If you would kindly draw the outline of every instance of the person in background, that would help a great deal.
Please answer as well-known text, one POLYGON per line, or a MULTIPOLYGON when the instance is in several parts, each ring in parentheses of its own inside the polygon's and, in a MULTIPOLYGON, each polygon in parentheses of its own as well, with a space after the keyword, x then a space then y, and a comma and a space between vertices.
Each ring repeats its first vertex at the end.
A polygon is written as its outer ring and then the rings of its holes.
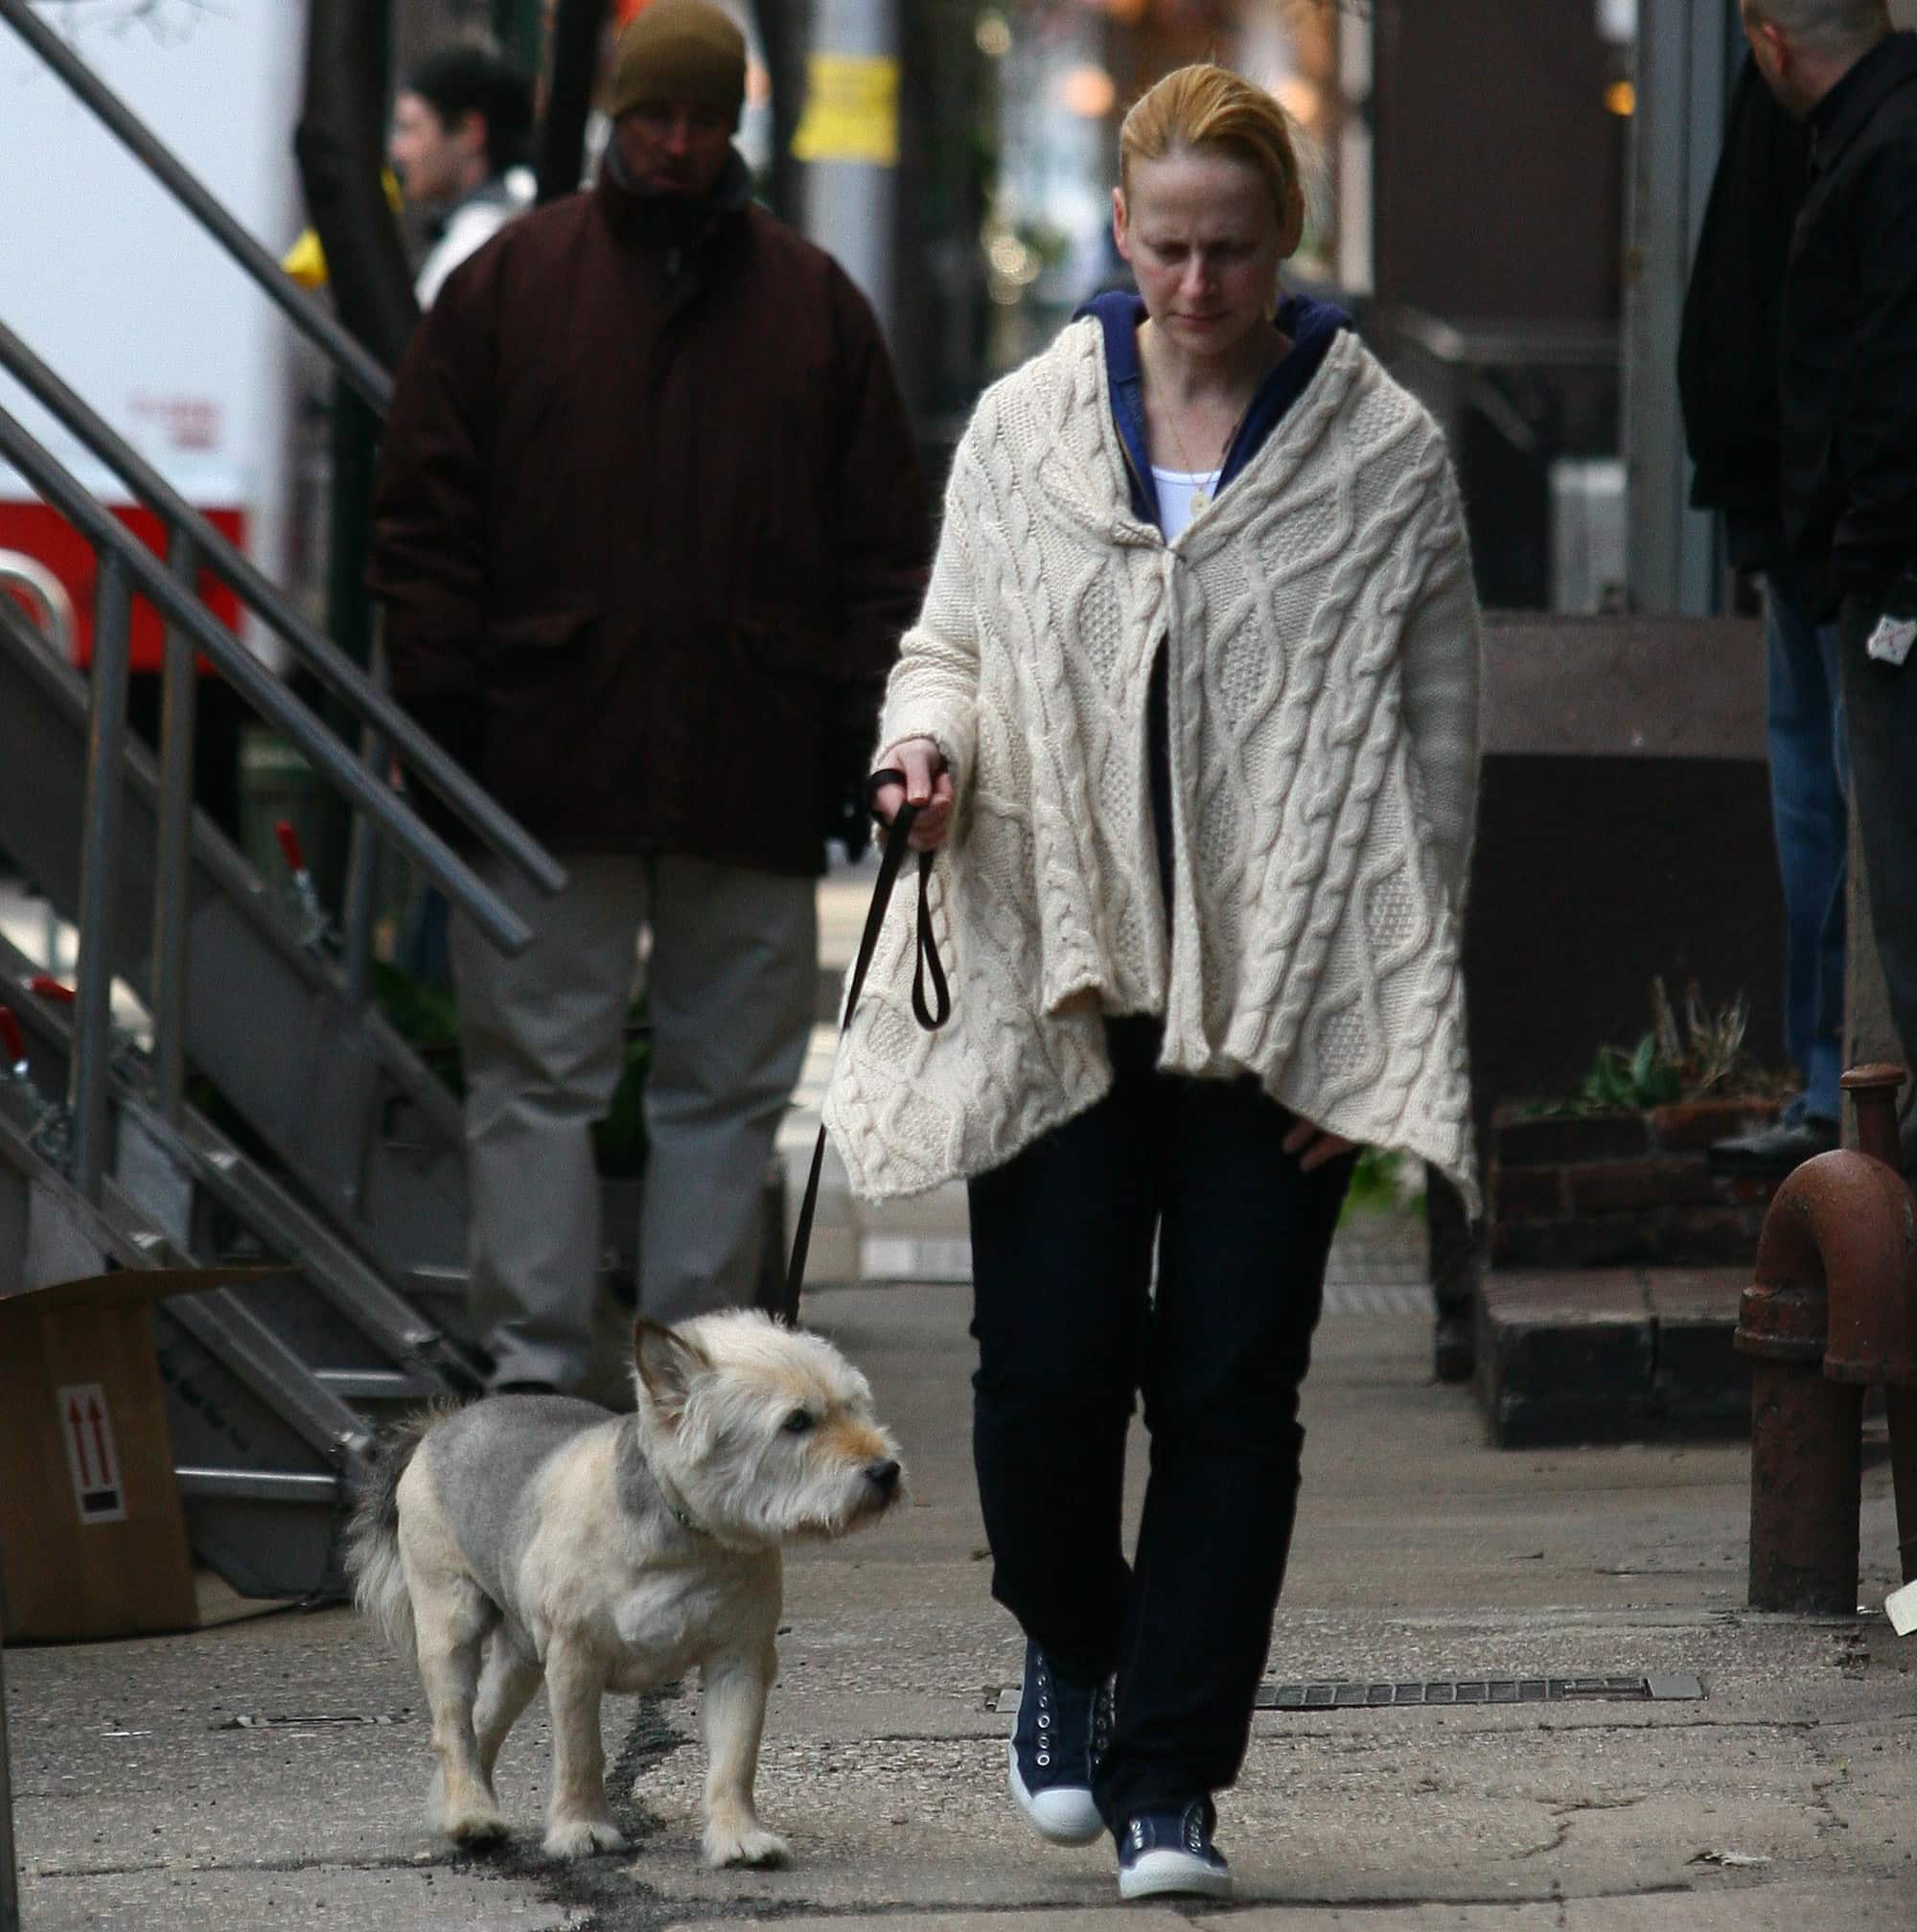
POLYGON ((1894 31, 1884 0, 1742 0, 1742 16, 1757 66, 1781 105, 1811 131, 1811 177, 1790 243, 1779 333, 1783 520, 1788 564, 1804 575, 1815 618, 1836 624, 1848 757, 1877 951, 1905 1064, 1917 1068, 1917 663, 1910 660, 1917 631, 1917 34, 1894 31))
POLYGON ((431 307, 449 274, 533 202, 533 182, 523 163, 533 121, 532 81, 516 64, 484 45, 464 43, 444 48, 427 57, 409 73, 396 94, 387 154, 408 202, 433 212, 431 242, 416 274, 415 294, 423 310, 431 307))
POLYGON ((1838 1143, 1844 990, 1848 814, 1836 625, 1818 621, 1815 577, 1789 562, 1783 522, 1778 342, 1790 236, 1809 183, 1810 132, 1776 102, 1753 60, 1744 63, 1727 107, 1725 134, 1687 288, 1678 360, 1679 390, 1694 474, 1692 504, 1721 513, 1728 564, 1763 581, 1766 622, 1767 733, 1774 833, 1786 912, 1784 1046, 1803 1086, 1774 1124, 1713 1146, 1715 1162, 1783 1171, 1838 1143))
POLYGON ((875 1199, 963 1177, 968 1185, 975 1297, 975 1458, 998 1598, 1026 1637, 1024 1686, 1006 1767, 1011 1798, 1037 1835, 1062 1844, 1113 1835, 1120 1897, 1230 1895, 1213 1802, 1240 1769, 1291 1541, 1304 1439, 1297 1418, 1333 1231, 1360 1141, 1431 1161, 1476 1205, 1459 930, 1475 816, 1480 632, 1461 505, 1441 432, 1329 307, 1279 289, 1304 222, 1298 165, 1282 108, 1238 76, 1201 64, 1159 81, 1124 121, 1114 234, 1139 288, 1097 297, 1043 354, 985 393, 957 450, 930 591, 887 688, 879 813, 919 804, 912 840, 940 853, 937 933, 954 958, 952 1020, 935 1034, 913 1028, 912 922, 891 921, 838 1060, 826 1117, 855 1190, 875 1199), (1140 1389, 1152 1447, 1134 1560, 1122 1549, 1125 1441, 1140 1389))
POLYGON ((642 927, 652 1042, 643 1097, 648 1151, 640 1212, 638 1306, 661 1322, 754 1299, 766 1167, 809 1040, 817 996, 816 886, 849 754, 866 770, 883 680, 920 595, 930 538, 913 438, 891 363, 871 309, 837 263, 756 206, 734 135, 746 87, 746 44, 727 12, 704 0, 653 0, 620 38, 609 95, 613 135, 595 185, 523 215, 449 279, 399 369, 376 496, 371 585, 384 605, 393 691, 569 869, 568 886, 550 900, 483 856, 477 867, 534 928, 530 948, 507 959, 455 917, 450 943, 466 1078, 471 1276, 497 1387, 578 1389, 589 1376, 602 1205, 590 1134, 615 1092, 642 927))

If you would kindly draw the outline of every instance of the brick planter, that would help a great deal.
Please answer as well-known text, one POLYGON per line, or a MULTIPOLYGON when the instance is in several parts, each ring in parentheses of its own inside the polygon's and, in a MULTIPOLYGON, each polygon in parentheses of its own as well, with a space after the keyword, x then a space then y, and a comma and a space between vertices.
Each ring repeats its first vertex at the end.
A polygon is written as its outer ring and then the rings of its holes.
POLYGON ((1711 1267, 1750 1264, 1777 1176, 1714 1170, 1706 1153, 1712 1142, 1765 1126, 1776 1117, 1777 1103, 1763 1101, 1685 1102, 1645 1113, 1525 1119, 1503 1108, 1493 1116, 1490 1184, 1490 1256, 1495 1268, 1573 1269, 1640 1266, 1711 1267))

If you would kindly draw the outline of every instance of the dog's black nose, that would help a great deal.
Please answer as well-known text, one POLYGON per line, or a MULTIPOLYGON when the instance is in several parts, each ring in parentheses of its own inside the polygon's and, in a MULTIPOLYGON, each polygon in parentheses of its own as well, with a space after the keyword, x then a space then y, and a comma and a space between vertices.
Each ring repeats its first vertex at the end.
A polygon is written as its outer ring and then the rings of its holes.
POLYGON ((867 1465, 865 1473, 866 1477, 882 1494, 889 1498, 897 1488, 900 1475, 900 1465, 897 1460, 889 1460, 867 1465))

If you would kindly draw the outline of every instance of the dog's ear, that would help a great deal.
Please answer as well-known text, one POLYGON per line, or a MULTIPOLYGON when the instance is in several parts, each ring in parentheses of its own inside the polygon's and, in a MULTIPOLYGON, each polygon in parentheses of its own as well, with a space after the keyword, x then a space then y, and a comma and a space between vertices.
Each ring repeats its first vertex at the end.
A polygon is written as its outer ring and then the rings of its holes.
POLYGON ((635 1322, 634 1335, 635 1363, 641 1383, 660 1416, 668 1422, 676 1421, 685 1405, 695 1376, 712 1366, 704 1352, 677 1330, 642 1317, 635 1322))

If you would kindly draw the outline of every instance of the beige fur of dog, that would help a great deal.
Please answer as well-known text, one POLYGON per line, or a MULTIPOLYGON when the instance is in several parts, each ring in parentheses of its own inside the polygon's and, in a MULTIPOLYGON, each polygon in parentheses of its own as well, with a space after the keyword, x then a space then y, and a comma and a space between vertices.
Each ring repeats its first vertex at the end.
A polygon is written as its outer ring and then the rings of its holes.
POLYGON ((359 1606, 417 1659, 430 1711, 437 1767, 430 1803, 434 1826, 463 1844, 505 1834, 492 1777, 501 1743, 544 1677, 551 1706, 554 1765, 545 1851, 563 1858, 624 1849, 604 1790, 599 1705, 605 1691, 640 1692, 701 1668, 707 1766, 703 1850, 711 1866, 782 1864, 789 1848, 756 1817, 753 1786, 782 1598, 781 1545, 801 1538, 833 1538, 878 1518, 903 1491, 896 1445, 876 1419, 866 1379, 822 1338, 781 1327, 756 1312, 727 1312, 666 1328, 641 1321, 635 1333, 638 1413, 621 1418, 569 1397, 512 1394, 426 1414, 385 1438, 349 1534, 348 1564, 359 1606))

